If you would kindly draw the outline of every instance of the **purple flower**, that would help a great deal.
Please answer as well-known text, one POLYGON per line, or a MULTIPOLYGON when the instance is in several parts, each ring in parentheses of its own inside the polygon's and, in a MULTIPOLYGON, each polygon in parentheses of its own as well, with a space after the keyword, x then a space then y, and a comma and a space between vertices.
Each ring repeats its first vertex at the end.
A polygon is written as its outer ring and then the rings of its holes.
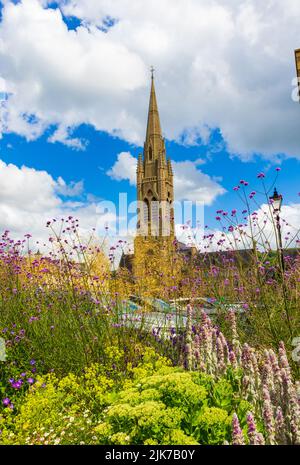
POLYGON ((248 435, 250 445, 263 445, 264 443, 264 439, 260 432, 258 433, 253 415, 250 411, 247 415, 248 435))
POLYGON ((239 421, 237 416, 234 412, 232 423, 232 433, 233 445, 244 445, 245 443, 242 431, 240 427, 239 421))
POLYGON ((2 401, 2 402, 4 406, 8 406, 11 402, 11 400, 7 397, 8 398, 4 398, 2 401))
POLYGON ((34 379, 32 378, 28 378, 27 381, 29 384, 33 384, 34 383, 34 379))
POLYGON ((21 380, 17 380, 19 381, 15 381, 10 385, 15 389, 20 389, 22 387, 23 381, 21 380))

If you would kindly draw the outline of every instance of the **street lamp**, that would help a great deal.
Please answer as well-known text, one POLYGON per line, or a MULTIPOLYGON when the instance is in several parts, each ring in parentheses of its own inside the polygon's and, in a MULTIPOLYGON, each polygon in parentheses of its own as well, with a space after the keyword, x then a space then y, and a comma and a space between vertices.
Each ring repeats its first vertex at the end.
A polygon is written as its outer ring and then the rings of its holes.
POLYGON ((282 241, 281 227, 280 222, 280 213, 283 199, 282 195, 279 195, 276 188, 275 187, 273 196, 269 198, 271 204, 273 208, 273 212, 275 217, 277 233, 280 257, 282 268, 283 272, 285 268, 282 241))
POLYGON ((296 68, 298 80, 298 91, 299 103, 300 101, 300 49, 296 50, 295 49, 295 54, 296 68))
POLYGON ((282 195, 279 195, 276 188, 274 189, 274 193, 272 197, 270 197, 270 200, 273 207, 274 212, 280 212, 283 198, 282 195))

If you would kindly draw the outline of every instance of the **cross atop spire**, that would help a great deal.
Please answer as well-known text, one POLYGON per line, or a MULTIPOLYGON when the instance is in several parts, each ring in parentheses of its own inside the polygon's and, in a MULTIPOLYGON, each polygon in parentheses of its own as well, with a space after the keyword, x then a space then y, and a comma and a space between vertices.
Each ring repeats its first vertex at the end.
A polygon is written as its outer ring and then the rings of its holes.
POLYGON ((151 79, 154 79, 154 75, 155 69, 152 65, 150 69, 151 75, 151 79))

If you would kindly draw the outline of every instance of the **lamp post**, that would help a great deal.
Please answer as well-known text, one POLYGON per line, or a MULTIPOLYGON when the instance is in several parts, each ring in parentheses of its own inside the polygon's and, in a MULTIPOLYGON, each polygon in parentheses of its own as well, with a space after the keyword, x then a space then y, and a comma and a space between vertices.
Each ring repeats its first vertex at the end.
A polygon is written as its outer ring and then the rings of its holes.
POLYGON ((297 50, 295 50, 295 54, 296 68, 298 80, 297 87, 298 85, 298 98, 300 103, 300 49, 297 50))
POLYGON ((273 196, 269 199, 272 206, 276 224, 277 236, 279 248, 280 258, 282 269, 283 272, 285 268, 285 267, 282 242, 282 237, 280 219, 280 213, 283 199, 282 195, 278 194, 277 190, 275 187, 273 196))

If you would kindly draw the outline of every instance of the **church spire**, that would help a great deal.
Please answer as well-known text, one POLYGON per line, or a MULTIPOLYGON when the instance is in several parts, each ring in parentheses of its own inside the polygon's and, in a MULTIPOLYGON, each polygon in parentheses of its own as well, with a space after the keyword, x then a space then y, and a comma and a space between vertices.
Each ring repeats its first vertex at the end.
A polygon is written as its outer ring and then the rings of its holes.
POLYGON ((157 102, 154 81, 154 70, 155 69, 151 68, 151 88, 149 105, 146 137, 145 144, 145 148, 148 153, 148 161, 153 161, 158 158, 159 154, 164 150, 164 143, 161 128, 157 102))
POLYGON ((137 170, 137 200, 143 203, 138 209, 137 244, 138 242, 138 236, 148 236, 149 234, 161 238, 169 235, 172 239, 174 236, 174 217, 172 204, 174 200, 173 177, 171 162, 170 160, 167 165, 166 156, 165 143, 162 134, 154 84, 153 69, 151 71, 151 87, 146 138, 144 148, 144 156, 139 155, 137 170))

